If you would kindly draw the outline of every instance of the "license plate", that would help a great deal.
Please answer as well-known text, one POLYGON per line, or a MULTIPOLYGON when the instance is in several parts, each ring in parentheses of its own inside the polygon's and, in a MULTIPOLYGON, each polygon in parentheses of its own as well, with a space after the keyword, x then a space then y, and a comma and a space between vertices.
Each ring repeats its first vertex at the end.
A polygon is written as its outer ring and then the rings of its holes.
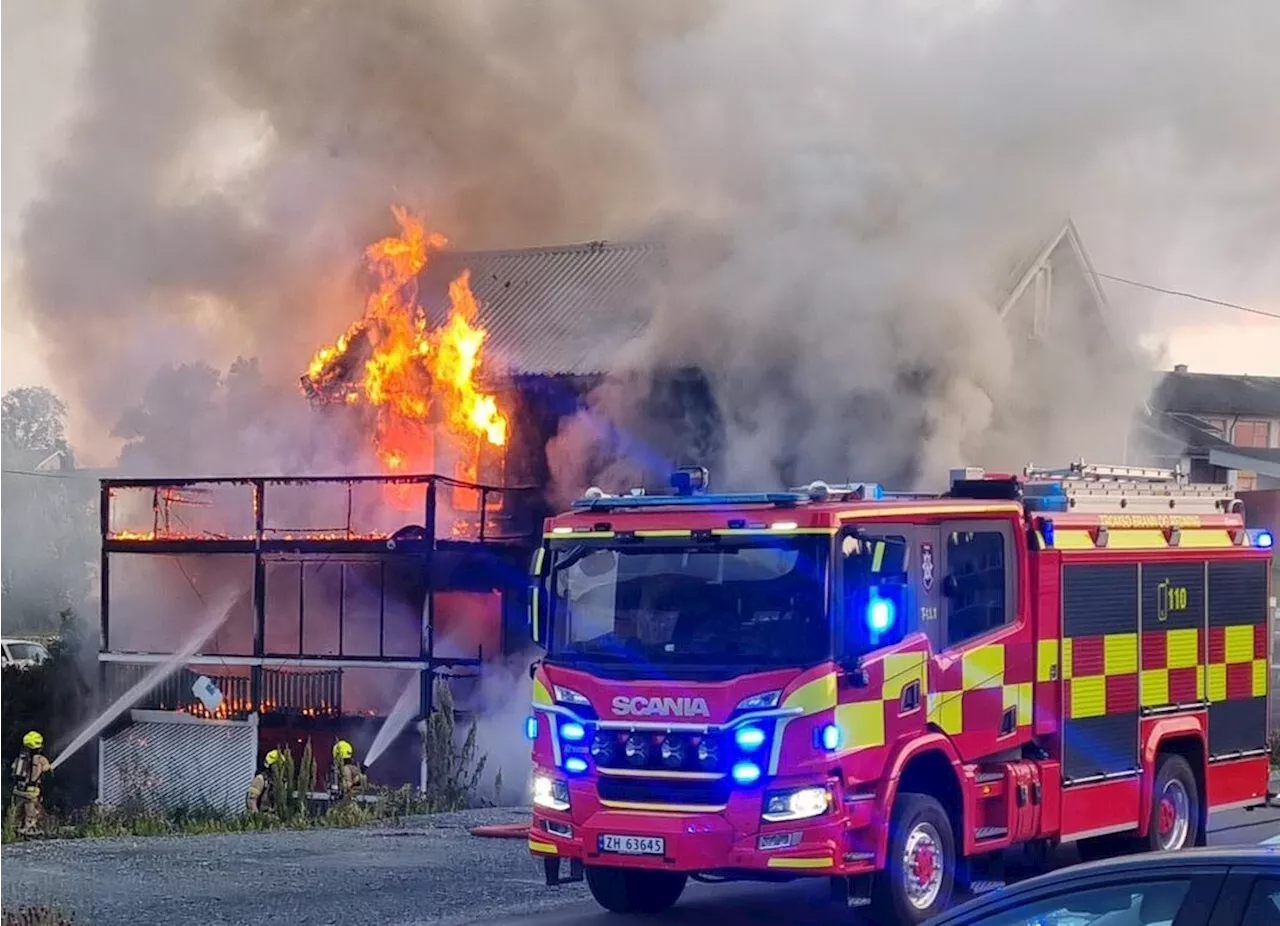
POLYGON ((600 851, 612 853, 632 855, 655 855, 660 856, 665 854, 665 839, 660 837, 642 837, 605 834, 599 836, 598 843, 600 851))

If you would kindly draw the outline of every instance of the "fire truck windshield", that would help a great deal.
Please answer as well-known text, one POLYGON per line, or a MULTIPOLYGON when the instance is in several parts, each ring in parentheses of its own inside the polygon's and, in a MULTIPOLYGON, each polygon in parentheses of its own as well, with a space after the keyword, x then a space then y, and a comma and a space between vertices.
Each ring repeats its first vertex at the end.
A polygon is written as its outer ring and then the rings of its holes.
POLYGON ((666 674, 726 676, 773 667, 813 664, 831 656, 831 637, 826 588, 830 541, 825 537, 756 537, 677 545, 635 544, 620 548, 567 544, 554 548, 549 593, 552 617, 550 660, 604 667, 615 672, 638 673, 657 666, 666 674))

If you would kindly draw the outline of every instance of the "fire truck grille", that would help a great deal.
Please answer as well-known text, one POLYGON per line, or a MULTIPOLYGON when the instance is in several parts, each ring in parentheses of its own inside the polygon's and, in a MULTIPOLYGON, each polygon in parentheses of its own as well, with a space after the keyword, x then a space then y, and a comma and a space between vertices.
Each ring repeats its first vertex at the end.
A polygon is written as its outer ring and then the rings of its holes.
POLYGON ((598 790, 601 800, 618 802, 718 806, 726 805, 729 795, 729 785, 727 779, 712 781, 690 781, 670 779, 623 778, 601 775, 598 781, 598 790))

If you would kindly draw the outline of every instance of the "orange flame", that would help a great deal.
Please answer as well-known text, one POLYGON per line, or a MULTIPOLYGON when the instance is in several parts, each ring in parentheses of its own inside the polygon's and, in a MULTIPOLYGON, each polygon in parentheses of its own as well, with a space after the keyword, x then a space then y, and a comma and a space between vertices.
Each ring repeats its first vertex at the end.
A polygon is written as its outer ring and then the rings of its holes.
POLYGON ((420 221, 399 206, 392 209, 402 232, 369 245, 365 256, 380 281, 366 303, 364 316, 349 327, 333 345, 321 348, 312 359, 305 378, 313 390, 327 398, 374 409, 376 423, 374 441, 379 458, 388 472, 430 472, 436 464, 435 444, 437 427, 456 439, 483 440, 494 446, 506 445, 508 421, 499 409, 496 397, 478 390, 475 383, 487 332, 476 324, 478 310, 467 270, 451 282, 449 289, 450 308, 446 324, 430 331, 425 313, 416 300, 416 280, 428 262, 429 253, 444 248, 447 239, 438 233, 427 233, 420 221), (352 352, 359 343, 369 348, 361 376, 354 368, 352 352))

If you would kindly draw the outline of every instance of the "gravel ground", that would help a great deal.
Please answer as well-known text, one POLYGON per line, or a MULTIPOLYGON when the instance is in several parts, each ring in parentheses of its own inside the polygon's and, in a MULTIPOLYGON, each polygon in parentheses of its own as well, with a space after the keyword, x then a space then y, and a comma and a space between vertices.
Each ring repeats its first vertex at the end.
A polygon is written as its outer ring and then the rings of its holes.
POLYGON ((298 924, 363 923, 447 925, 543 911, 584 901, 589 896, 581 883, 548 890, 541 881, 541 866, 529 856, 525 841, 475 838, 465 832, 472 825, 515 822, 527 818, 527 810, 492 809, 410 819, 394 826, 153 838, 50 840, 3 847, 2 903, 6 910, 29 905, 51 905, 75 914, 77 922, 108 926, 147 923, 254 924, 276 922, 298 924))

